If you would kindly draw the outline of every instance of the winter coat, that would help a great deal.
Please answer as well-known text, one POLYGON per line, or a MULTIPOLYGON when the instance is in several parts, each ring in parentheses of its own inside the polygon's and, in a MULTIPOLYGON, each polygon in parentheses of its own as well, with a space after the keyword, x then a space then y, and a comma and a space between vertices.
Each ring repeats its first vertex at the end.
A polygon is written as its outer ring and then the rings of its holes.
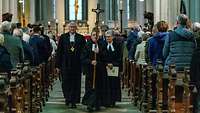
POLYGON ((151 62, 153 66, 156 66, 157 62, 158 59, 162 61, 163 61, 163 59, 162 52, 166 37, 168 34, 168 32, 159 32, 157 33, 153 36, 153 37, 148 40, 148 55, 150 59, 150 63, 151 62))
POLYGON ((174 64, 176 65, 176 70, 179 71, 183 71, 185 67, 189 67, 190 65, 191 60, 193 51, 195 49, 196 45, 194 36, 192 32, 187 29, 183 26, 178 26, 178 28, 174 31, 171 32, 166 39, 165 44, 163 50, 163 55, 166 60, 165 61, 164 72, 167 72, 169 67, 169 65, 174 64))
POLYGON ((5 47, 0 45, 0 72, 9 72, 12 68, 13 67, 11 63, 10 55, 5 47))

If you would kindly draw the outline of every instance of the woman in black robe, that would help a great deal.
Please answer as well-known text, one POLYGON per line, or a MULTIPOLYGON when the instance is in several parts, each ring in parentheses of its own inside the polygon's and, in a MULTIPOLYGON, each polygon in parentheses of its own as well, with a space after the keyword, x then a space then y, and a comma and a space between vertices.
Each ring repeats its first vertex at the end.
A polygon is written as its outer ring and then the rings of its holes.
POLYGON ((104 67, 105 65, 106 69, 108 68, 112 69, 113 67, 117 67, 119 68, 118 72, 118 76, 109 76, 106 72, 109 83, 110 96, 111 96, 110 100, 110 104, 111 106, 115 106, 115 104, 117 101, 121 101, 121 90, 120 79, 119 75, 121 62, 122 52, 121 44, 116 41, 113 36, 113 34, 114 34, 112 30, 110 30, 106 32, 106 39, 107 43, 103 48, 102 59, 104 63, 104 67))
POLYGON ((91 106, 86 103, 88 111, 92 111, 94 107, 97 110, 101 109, 100 108, 100 106, 104 106, 107 102, 105 102, 109 99, 107 91, 108 86, 108 82, 106 79, 106 74, 102 72, 104 72, 106 71, 105 68, 101 68, 104 67, 100 58, 101 58, 102 52, 102 45, 97 38, 97 36, 98 38, 96 30, 91 33, 91 40, 88 40, 86 44, 86 49, 85 47, 84 52, 82 56, 82 63, 85 69, 86 76, 85 87, 85 91, 86 93, 90 91, 90 90, 94 90, 95 92, 95 97, 96 95, 95 101, 96 99, 95 105, 91 106), (96 88, 92 89, 93 88, 94 66, 96 66, 95 73, 96 71, 95 80, 95 87, 96 88), (95 55, 96 53, 96 57, 95 59, 95 55))

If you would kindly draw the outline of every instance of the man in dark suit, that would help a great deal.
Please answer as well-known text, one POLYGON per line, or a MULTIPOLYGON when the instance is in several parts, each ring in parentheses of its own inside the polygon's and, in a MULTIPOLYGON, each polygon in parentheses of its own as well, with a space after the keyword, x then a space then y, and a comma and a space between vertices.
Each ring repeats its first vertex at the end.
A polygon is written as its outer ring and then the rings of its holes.
POLYGON ((70 104, 70 108, 76 108, 76 103, 79 103, 80 101, 81 87, 81 54, 85 46, 85 41, 82 35, 77 33, 76 31, 77 27, 76 23, 72 22, 68 24, 69 30, 69 32, 61 35, 58 45, 57 56, 57 60, 56 65, 59 70, 61 73, 61 75, 62 87, 65 100, 65 103, 68 107, 70 104))

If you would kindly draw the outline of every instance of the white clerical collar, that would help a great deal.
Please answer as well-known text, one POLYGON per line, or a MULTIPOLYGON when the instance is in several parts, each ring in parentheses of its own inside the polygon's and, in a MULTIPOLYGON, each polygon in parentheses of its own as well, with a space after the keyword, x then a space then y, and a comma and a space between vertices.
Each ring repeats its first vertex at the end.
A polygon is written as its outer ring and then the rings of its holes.
POLYGON ((96 52, 97 51, 99 50, 98 45, 99 44, 92 44, 92 51, 96 52))
POLYGON ((115 51, 113 44, 113 42, 109 43, 108 43, 107 47, 108 51, 110 46, 111 48, 112 49, 110 50, 115 51))
POLYGON ((75 42, 75 32, 74 34, 70 33, 70 42, 75 42))

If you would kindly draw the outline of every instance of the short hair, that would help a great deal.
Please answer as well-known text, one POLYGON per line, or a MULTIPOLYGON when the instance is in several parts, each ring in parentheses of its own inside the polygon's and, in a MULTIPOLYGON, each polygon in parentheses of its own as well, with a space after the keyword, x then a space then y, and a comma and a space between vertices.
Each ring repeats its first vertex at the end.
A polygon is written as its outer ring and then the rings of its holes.
POLYGON ((76 22, 72 21, 68 24, 68 27, 77 27, 77 26, 76 22))
POLYGON ((130 29, 137 32, 139 32, 141 29, 140 25, 135 25, 130 29))
POLYGON ((188 20, 188 16, 184 14, 180 14, 177 18, 177 20, 178 24, 183 25, 187 25, 188 20))
POLYGON ((159 21, 156 25, 159 32, 166 32, 168 29, 168 23, 164 21, 159 21))
POLYGON ((7 21, 11 22, 12 20, 12 16, 14 16, 10 13, 5 13, 3 14, 2 15, 2 22, 7 21))
POLYGON ((197 32, 200 31, 200 23, 198 22, 194 22, 192 26, 192 28, 193 32, 197 32))
POLYGON ((114 35, 114 31, 113 30, 109 30, 105 32, 105 36, 113 36, 114 35))
POLYGON ((13 36, 16 36, 22 38, 23 37, 23 33, 22 29, 16 28, 13 30, 13 36))
POLYGON ((1 32, 11 32, 11 22, 5 21, 3 23, 2 21, 1 28, 1 32))
POLYGON ((34 33, 38 33, 42 30, 41 29, 39 25, 33 25, 33 31, 34 33))

